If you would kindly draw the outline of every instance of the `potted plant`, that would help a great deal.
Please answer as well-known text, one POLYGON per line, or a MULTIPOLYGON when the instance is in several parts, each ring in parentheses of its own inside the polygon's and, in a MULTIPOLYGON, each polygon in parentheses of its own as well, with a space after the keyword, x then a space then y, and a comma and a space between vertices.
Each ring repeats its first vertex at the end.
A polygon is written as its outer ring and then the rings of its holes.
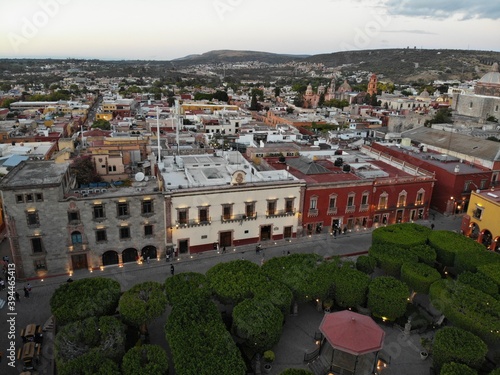
POLYGON ((263 369, 264 369, 264 373, 270 373, 270 372, 272 368, 272 363, 275 359, 275 355, 273 351, 269 350, 268 350, 263 353, 264 364, 263 369))
POLYGON ((323 303, 324 312, 327 313, 329 313, 330 312, 333 305, 333 300, 331 299, 325 299, 323 303))
POLYGON ((421 345, 423 349, 422 350, 420 353, 420 356, 422 360, 425 360, 428 356, 428 355, 431 350, 432 346, 432 342, 429 338, 425 337, 422 337, 420 340, 421 345))

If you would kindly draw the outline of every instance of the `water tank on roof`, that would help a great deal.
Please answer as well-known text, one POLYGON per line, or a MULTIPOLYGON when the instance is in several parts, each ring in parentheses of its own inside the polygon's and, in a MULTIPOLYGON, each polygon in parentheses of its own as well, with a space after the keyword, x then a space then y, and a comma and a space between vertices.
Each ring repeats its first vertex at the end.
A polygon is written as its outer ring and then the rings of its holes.
POLYGON ((454 173, 459 173, 460 171, 460 166, 458 165, 456 165, 454 169, 454 173))
POLYGON ((334 165, 338 167, 342 166, 343 162, 343 159, 341 158, 337 158, 334 163, 334 165))
POLYGON ((342 169, 343 171, 343 172, 347 173, 351 171, 351 169, 350 165, 346 164, 344 164, 342 169))

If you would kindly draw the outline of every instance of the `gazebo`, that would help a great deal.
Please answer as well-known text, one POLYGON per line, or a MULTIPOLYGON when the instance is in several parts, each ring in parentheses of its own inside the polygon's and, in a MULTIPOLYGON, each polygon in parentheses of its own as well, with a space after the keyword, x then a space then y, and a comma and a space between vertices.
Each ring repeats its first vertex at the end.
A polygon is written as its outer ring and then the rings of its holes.
POLYGON ((374 362, 361 361, 364 368, 369 367, 369 371, 367 373, 371 374, 376 367, 378 352, 383 348, 385 333, 373 320, 372 318, 349 310, 345 310, 337 312, 325 314, 319 328, 321 332, 333 349, 331 358, 330 367, 331 372, 335 370, 344 374, 356 374, 356 370, 360 364, 360 357, 367 354, 376 352, 374 362))

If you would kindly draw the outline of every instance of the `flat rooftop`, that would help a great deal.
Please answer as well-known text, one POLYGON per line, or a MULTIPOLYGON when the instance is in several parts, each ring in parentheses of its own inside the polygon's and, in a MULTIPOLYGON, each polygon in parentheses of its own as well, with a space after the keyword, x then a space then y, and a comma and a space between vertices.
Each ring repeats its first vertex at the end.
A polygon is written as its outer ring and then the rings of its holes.
POLYGON ((0 189, 11 189, 22 188, 26 186, 35 186, 39 187, 56 185, 60 184, 66 172, 69 167, 69 163, 55 163, 51 161, 31 161, 27 162, 23 162, 6 175, 2 180, 0 184, 0 189))

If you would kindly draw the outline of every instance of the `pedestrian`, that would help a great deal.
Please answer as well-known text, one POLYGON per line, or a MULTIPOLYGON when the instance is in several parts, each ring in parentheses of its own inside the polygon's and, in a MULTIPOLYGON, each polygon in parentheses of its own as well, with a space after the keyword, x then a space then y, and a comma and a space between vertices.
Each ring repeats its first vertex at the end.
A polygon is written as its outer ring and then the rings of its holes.
POLYGON ((150 263, 150 258, 151 257, 147 256, 146 261, 149 266, 150 263))
POLYGON ((288 249, 287 254, 288 255, 290 255, 290 251, 288 249))
POLYGON ((32 288, 30 283, 27 283, 27 286, 28 292, 31 292, 32 288))
POLYGON ((0 291, 4 290, 5 286, 5 284, 4 280, 0 278, 0 291))
POLYGON ((432 219, 435 220, 436 216, 434 212, 432 215, 432 219))
POLYGON ((166 255, 166 262, 169 262, 170 260, 170 253, 167 252, 166 255))
POLYGON ((223 246, 222 252, 223 254, 226 253, 226 246, 223 246))
POLYGON ((173 263, 170 267, 170 271, 172 276, 173 276, 175 271, 173 263))
POLYGON ((433 230, 435 226, 433 222, 430 227, 431 227, 431 230, 433 230))
POLYGON ((256 254, 259 254, 262 247, 261 244, 258 244, 256 247, 256 254))
POLYGON ((26 287, 25 285, 24 290, 24 294, 25 298, 29 298, 29 291, 26 287))
POLYGON ((20 298, 20 294, 16 291, 15 292, 15 298, 16 302, 21 302, 20 298))

